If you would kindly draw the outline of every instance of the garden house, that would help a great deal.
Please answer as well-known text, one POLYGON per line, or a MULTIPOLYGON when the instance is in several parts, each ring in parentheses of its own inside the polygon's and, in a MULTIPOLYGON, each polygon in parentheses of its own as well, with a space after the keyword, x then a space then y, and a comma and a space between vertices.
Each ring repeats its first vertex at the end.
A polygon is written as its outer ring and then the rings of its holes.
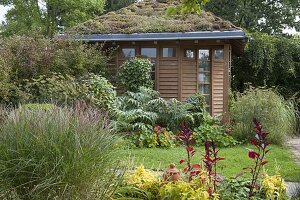
POLYGON ((232 52, 237 55, 242 53, 245 43, 245 34, 241 29, 209 12, 201 11, 201 14, 177 15, 166 15, 167 11, 170 6, 176 6, 179 1, 165 0, 144 0, 117 11, 108 13, 79 25, 72 30, 80 35, 78 39, 89 42, 104 42, 107 47, 116 47, 117 51, 115 58, 110 68, 110 73, 116 74, 118 68, 125 60, 136 56, 150 58, 153 64, 152 76, 155 83, 155 89, 160 92, 162 98, 176 98, 182 101, 194 93, 199 92, 205 95, 209 110, 212 115, 226 113, 227 109, 228 99, 230 84, 230 76, 231 58, 232 52))

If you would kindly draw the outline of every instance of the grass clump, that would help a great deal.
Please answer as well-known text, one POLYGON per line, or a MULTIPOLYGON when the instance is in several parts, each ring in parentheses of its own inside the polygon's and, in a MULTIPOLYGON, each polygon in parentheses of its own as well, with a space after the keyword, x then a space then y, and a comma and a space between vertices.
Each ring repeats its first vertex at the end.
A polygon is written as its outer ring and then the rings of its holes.
POLYGON ((289 101, 285 101, 283 97, 276 93, 273 89, 257 88, 250 88, 243 93, 237 95, 234 101, 232 102, 230 110, 230 117, 233 123, 233 130, 232 135, 240 141, 244 140, 250 137, 253 129, 253 126, 251 122, 254 117, 260 120, 264 127, 266 131, 271 133, 269 137, 269 141, 274 144, 283 145, 287 137, 293 135, 296 130, 296 119, 295 110, 293 102, 289 101))
POLYGON ((111 195, 121 176, 123 171, 117 161, 118 157, 114 153, 115 146, 117 140, 105 127, 104 115, 97 110, 78 105, 75 109, 59 108, 47 110, 37 110, 33 112, 25 108, 22 112, 16 111, 12 111, 1 125, 0 132, 0 199, 11 199, 12 197, 26 200, 45 199, 106 199, 111 195))

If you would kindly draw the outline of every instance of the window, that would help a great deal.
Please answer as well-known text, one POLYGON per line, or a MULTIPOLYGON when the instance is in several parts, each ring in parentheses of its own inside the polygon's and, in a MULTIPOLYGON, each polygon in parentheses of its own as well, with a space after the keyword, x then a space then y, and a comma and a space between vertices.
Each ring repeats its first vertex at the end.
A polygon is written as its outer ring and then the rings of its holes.
POLYGON ((216 49, 218 50, 214 50, 214 58, 217 60, 223 60, 224 58, 224 53, 223 49, 216 49))
POLYGON ((163 58, 174 57, 176 57, 176 48, 163 48, 163 58))
POLYGON ((199 52, 199 57, 198 64, 199 62, 198 79, 198 89, 200 93, 204 95, 206 100, 207 106, 207 111, 210 112, 211 108, 211 61, 210 50, 208 49, 200 49, 199 52))
POLYGON ((123 58, 131 58, 135 57, 135 49, 133 48, 122 48, 122 54, 123 58))
POLYGON ((157 56, 157 52, 156 48, 141 48, 141 56, 143 57, 152 58, 156 58, 157 56))
POLYGON ((185 49, 184 52, 184 58, 191 59, 193 59, 195 57, 194 52, 194 50, 190 49, 185 49))

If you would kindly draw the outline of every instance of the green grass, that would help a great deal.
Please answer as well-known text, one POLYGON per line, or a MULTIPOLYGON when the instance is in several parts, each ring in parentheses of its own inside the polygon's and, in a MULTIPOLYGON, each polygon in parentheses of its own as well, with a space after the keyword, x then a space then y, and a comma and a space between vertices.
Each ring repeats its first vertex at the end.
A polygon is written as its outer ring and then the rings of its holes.
MULTIPOLYGON (((152 149, 137 149, 119 150, 120 157, 126 158, 129 156, 134 159, 134 164, 138 166, 138 165, 143 164, 147 168, 155 170, 165 170, 170 163, 176 163, 178 168, 182 170, 185 164, 179 165, 179 159, 185 159, 185 151, 184 147, 175 147, 177 148, 165 149, 154 148, 152 149)), ((300 181, 300 167, 293 161, 291 153, 285 148, 271 145, 271 150, 267 156, 267 161, 270 162, 265 165, 265 169, 268 174, 271 175, 275 174, 275 170, 276 166, 280 166, 280 172, 286 181, 300 181)), ((230 148, 225 148, 220 150, 220 156, 225 157, 225 161, 219 161, 221 169, 220 173, 226 177, 235 176, 242 171, 242 169, 253 164, 253 160, 248 157, 248 152, 246 148, 253 148, 250 146, 238 146, 230 148)), ((193 163, 198 163, 203 154, 203 148, 197 147, 197 152, 193 158, 193 163)))

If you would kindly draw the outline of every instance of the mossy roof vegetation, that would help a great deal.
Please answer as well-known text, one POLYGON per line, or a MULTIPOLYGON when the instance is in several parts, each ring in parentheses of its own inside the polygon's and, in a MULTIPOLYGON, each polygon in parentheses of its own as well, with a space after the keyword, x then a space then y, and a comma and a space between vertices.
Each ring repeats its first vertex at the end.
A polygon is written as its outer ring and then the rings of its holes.
POLYGON ((178 0, 144 0, 144 1, 132 4, 115 12, 110 12, 91 20, 85 22, 73 28, 70 32, 82 34, 115 34, 146 33, 175 32, 184 32, 207 31, 222 31, 241 30, 230 22, 222 19, 209 12, 206 12, 202 10, 200 14, 176 15, 166 16, 167 9, 171 6, 178 6, 178 0))

